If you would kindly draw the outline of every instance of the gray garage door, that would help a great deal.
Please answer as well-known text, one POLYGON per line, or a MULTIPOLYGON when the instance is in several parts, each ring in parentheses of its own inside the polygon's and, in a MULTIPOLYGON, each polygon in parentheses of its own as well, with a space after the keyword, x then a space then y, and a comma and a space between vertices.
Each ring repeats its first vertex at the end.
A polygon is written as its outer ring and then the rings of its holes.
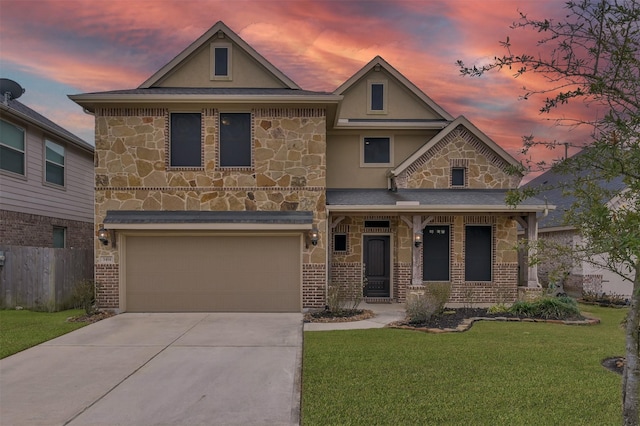
POLYGON ((301 244, 299 236, 127 236, 125 244, 125 311, 133 312, 301 312, 301 244))

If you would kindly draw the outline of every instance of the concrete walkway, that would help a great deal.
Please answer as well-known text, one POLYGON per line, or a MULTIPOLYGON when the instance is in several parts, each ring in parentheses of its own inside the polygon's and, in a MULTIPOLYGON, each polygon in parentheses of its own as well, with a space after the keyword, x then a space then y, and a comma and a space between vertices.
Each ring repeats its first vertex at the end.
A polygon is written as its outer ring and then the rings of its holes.
POLYGON ((300 405, 300 381, 302 341, 302 314, 223 314, 214 313, 136 314, 125 313, 96 323, 9 357, 0 361, 0 425, 299 425, 300 405))
POLYGON ((405 318, 405 305, 400 303, 376 304, 360 303, 359 308, 373 311, 375 315, 373 318, 361 321, 326 323, 304 323, 304 331, 318 331, 341 330, 366 329, 377 328, 382 328, 389 323, 401 320, 405 318))

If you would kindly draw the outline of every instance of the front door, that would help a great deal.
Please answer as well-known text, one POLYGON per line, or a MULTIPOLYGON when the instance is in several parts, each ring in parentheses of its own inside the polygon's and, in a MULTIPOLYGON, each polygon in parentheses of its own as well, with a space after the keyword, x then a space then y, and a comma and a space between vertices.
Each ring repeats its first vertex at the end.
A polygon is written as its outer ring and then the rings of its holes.
POLYGON ((363 245, 364 249, 363 256, 365 275, 367 282, 364 288, 364 297, 390 297, 390 237, 387 235, 365 235, 363 238, 363 245))

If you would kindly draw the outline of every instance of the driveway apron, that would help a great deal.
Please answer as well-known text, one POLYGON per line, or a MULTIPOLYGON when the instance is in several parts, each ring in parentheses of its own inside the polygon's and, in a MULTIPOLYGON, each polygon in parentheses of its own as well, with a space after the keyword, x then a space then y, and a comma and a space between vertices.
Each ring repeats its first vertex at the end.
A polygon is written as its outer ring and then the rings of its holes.
POLYGON ((302 314, 210 313, 135 314, 125 313, 93 324, 0 361, 0 424, 13 425, 299 425, 302 342, 302 314))

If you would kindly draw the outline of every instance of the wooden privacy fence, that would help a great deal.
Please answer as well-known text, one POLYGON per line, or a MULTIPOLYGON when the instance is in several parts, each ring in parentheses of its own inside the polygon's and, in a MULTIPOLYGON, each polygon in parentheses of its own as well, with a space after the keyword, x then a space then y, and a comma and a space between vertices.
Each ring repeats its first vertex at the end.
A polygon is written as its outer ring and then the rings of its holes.
POLYGON ((5 255, 4 265, 0 267, 0 308, 13 308, 20 306, 26 309, 35 309, 52 311, 62 309, 71 299, 75 285, 85 280, 93 280, 94 268, 93 249, 71 249, 13 246, 6 246, 0 245, 0 251, 5 255))

